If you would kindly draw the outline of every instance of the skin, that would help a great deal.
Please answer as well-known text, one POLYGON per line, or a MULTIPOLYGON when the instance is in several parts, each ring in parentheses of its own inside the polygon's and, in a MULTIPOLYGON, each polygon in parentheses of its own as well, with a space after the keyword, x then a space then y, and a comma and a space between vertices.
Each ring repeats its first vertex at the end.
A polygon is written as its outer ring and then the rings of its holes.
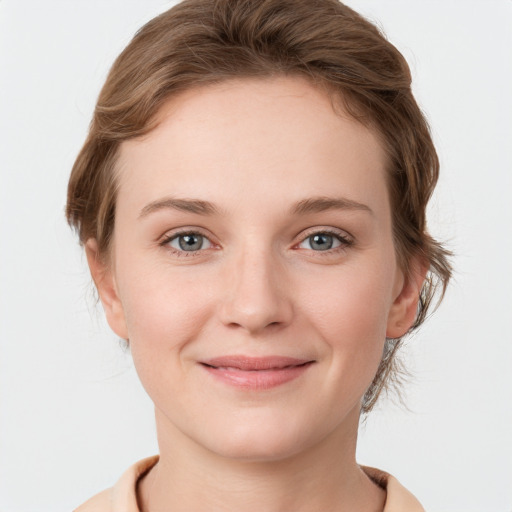
POLYGON ((169 101, 158 115, 159 126, 143 138, 122 143, 118 165, 119 188, 112 253, 102 259, 92 238, 86 245, 88 259, 110 326, 120 337, 129 339, 135 365, 144 387, 154 403, 161 460, 139 484, 140 510, 202 510, 235 510, 300 511, 327 510, 382 511, 386 493, 370 481, 354 460, 361 398, 377 371, 385 338, 402 336, 413 322, 424 273, 419 262, 412 262, 413 276, 406 279, 398 266, 392 237, 390 205, 385 178, 386 157, 376 135, 339 109, 335 112, 328 96, 302 79, 285 77, 265 80, 238 80, 187 91, 169 101), (300 377, 267 390, 243 390, 218 381, 199 363, 205 359, 234 354, 252 356, 288 356, 314 361, 300 377), (204 235, 202 248, 191 253, 181 250, 175 233, 181 228, 204 235), (172 208, 169 199, 209 201, 218 211, 208 213, 172 208), (342 198, 342 205, 293 212, 298 202, 342 198), (311 235, 334 231, 332 249, 319 250, 311 235))

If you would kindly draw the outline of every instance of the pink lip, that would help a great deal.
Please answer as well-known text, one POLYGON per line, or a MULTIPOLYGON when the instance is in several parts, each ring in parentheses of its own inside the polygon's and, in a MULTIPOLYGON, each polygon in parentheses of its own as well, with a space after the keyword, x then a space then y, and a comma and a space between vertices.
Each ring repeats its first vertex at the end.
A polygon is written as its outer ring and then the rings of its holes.
POLYGON ((213 376, 227 384, 244 389, 261 390, 273 388, 299 377, 309 368, 314 361, 280 356, 262 357, 236 356, 232 355, 214 358, 201 362, 201 366, 213 376))

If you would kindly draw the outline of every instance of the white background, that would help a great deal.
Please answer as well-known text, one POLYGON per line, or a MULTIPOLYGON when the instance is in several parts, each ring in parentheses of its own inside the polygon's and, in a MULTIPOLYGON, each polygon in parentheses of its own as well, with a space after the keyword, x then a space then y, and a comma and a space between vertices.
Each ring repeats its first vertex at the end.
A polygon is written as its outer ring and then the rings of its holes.
MULTIPOLYGON (((129 356, 123 352, 95 306, 84 258, 63 218, 67 179, 74 159, 84 139, 97 94, 113 60, 141 24, 172 5, 162 0, 30 0, 0 0, 0 512, 68 511, 95 493, 113 484, 130 463, 157 452, 151 404, 137 380, 129 356)), ((391 41, 403 52, 413 69, 415 94, 430 120, 442 162, 442 178, 430 210, 431 230, 455 252, 456 277, 440 310, 407 345, 406 358, 414 376, 405 393, 410 412, 385 400, 362 428, 358 461, 390 471, 420 499, 429 512, 512 512, 512 276, 512 206, 512 2, 508 0, 401 0, 348 0, 350 5, 381 24, 391 41)))

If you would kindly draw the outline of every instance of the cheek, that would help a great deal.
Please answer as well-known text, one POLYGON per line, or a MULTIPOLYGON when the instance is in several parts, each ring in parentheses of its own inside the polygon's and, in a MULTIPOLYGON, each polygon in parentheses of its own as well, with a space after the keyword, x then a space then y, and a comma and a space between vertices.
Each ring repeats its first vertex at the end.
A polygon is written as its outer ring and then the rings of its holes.
POLYGON ((373 339, 378 335, 385 335, 387 318, 391 304, 391 294, 392 281, 386 270, 378 267, 368 266, 362 269, 345 268, 336 273, 331 273, 328 279, 323 279, 324 286, 314 286, 312 282, 307 288, 311 291, 307 300, 310 309, 317 319, 316 323, 328 332, 330 338, 336 338, 336 332, 343 333, 360 333, 362 343, 366 337, 373 339))
POLYGON ((348 380, 361 383, 363 388, 369 384, 374 376, 381 358, 386 335, 387 319, 391 303, 391 293, 392 281, 389 271, 378 265, 366 267, 364 272, 347 268, 342 271, 336 276, 324 281, 326 283, 322 290, 312 285, 308 289, 316 291, 308 296, 308 315, 330 352, 332 378, 348 380))
POLYGON ((192 340, 197 338, 211 314, 212 305, 211 286, 202 286, 204 280, 190 272, 171 272, 164 266, 157 265, 148 270, 139 266, 126 264, 120 271, 124 285, 119 289, 129 335, 132 354, 137 368, 142 371, 147 367, 154 369, 159 367, 163 358, 179 365, 180 350, 192 340))

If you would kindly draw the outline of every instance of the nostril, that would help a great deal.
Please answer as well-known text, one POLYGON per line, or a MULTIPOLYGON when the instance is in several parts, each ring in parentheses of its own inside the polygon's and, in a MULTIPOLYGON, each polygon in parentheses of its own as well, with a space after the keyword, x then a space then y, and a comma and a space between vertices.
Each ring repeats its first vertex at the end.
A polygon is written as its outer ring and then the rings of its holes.
POLYGON ((265 286, 262 287, 250 282, 244 281, 240 278, 233 286, 233 289, 228 291, 224 300, 220 300, 218 307, 219 318, 223 324, 231 329, 242 328, 254 334, 265 331, 275 331, 290 322, 293 315, 291 298, 277 290, 265 280, 265 286))

